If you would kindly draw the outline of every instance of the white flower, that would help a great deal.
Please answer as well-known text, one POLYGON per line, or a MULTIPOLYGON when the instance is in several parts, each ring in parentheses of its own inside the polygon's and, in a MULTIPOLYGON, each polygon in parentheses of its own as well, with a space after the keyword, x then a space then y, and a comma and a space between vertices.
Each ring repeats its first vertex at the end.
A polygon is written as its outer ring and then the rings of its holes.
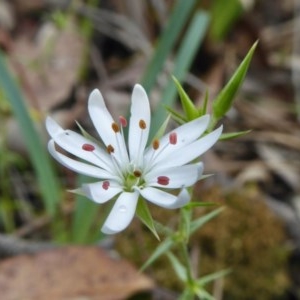
POLYGON ((46 121, 46 127, 52 139, 49 141, 48 148, 52 156, 60 163, 73 171, 99 179, 96 183, 84 184, 78 191, 97 203, 103 203, 118 195, 117 199, 101 230, 107 234, 113 234, 123 230, 128 226, 134 216, 139 196, 159 206, 172 209, 184 206, 191 199, 186 189, 201 178, 203 170, 202 162, 190 163, 210 148, 218 139, 222 131, 222 126, 201 138, 209 123, 209 116, 206 115, 180 126, 164 136, 160 139, 153 139, 152 144, 147 147, 150 125, 150 108, 147 95, 143 87, 137 84, 133 90, 127 144, 124 138, 123 127, 127 126, 127 120, 121 116, 118 122, 114 121, 106 106, 99 90, 95 89, 90 95, 88 103, 88 110, 93 123, 98 132, 103 143, 104 147, 92 141, 73 131, 63 129, 49 116, 46 121), (78 161, 63 154, 56 149, 55 143, 72 155, 84 160, 85 162, 78 161), (165 190, 181 189, 177 196, 165 190))

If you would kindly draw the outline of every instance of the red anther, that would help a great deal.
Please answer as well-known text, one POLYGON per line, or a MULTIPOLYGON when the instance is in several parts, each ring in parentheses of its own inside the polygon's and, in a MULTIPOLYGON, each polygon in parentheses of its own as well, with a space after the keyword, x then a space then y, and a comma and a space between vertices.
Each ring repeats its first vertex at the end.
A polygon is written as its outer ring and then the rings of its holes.
POLYGON ((165 185, 164 186, 168 185, 170 180, 169 177, 165 176, 159 176, 157 179, 157 183, 161 185, 165 185))
POLYGON ((159 147, 160 144, 159 141, 160 140, 154 139, 152 143, 152 146, 154 150, 157 150, 159 147))
POLYGON ((139 127, 142 129, 146 129, 147 126, 145 121, 142 119, 139 121, 139 127))
POLYGON ((176 132, 172 132, 171 134, 170 132, 169 139, 170 144, 175 145, 177 142, 177 133, 176 132))
POLYGON ((95 147, 93 145, 89 144, 83 144, 82 147, 83 150, 91 152, 95 150, 95 147))
POLYGON ((125 117, 121 116, 119 116, 119 119, 121 126, 124 127, 122 128, 127 127, 127 121, 125 117))
POLYGON ((113 122, 112 124, 112 128, 115 133, 116 133, 120 131, 119 125, 117 123, 113 122))
POLYGON ((114 147, 112 145, 108 145, 107 147, 107 151, 109 154, 114 153, 114 147))
POLYGON ((109 186, 110 186, 110 182, 109 181, 105 181, 102 183, 102 187, 104 190, 108 190, 109 186))

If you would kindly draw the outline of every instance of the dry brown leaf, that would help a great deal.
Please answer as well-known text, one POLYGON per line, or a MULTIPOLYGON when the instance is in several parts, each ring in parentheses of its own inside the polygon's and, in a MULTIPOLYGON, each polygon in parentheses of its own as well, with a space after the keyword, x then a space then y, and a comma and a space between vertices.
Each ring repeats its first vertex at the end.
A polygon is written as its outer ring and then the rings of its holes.
POLYGON ((60 30, 51 23, 47 23, 42 26, 34 40, 22 35, 16 38, 14 46, 14 51, 11 60, 13 68, 19 79, 29 102, 30 106, 47 112, 50 108, 59 104, 69 97, 72 87, 76 84, 83 57, 84 45, 84 40, 75 24, 70 21, 64 29, 60 30))
POLYGON ((80 299, 91 300, 113 300, 124 299, 137 292, 150 289, 154 286, 152 281, 144 275, 139 273, 131 264, 126 261, 119 259, 112 259, 103 249, 96 247, 65 247, 38 253, 34 255, 23 255, 5 260, 0 264, 0 283, 1 299, 10 300, 76 300, 80 299))

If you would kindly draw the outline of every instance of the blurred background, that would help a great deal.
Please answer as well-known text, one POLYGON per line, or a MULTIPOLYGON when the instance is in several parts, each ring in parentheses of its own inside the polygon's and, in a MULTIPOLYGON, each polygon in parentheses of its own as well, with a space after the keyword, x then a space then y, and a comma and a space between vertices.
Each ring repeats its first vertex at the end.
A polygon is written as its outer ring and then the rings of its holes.
MULTIPOLYGON (((96 87, 100 89, 112 114, 116 116, 127 114, 131 91, 135 83, 141 83, 149 94, 153 115, 153 130, 158 128, 166 117, 165 104, 181 112, 172 74, 176 76, 196 104, 200 106, 208 92, 208 111, 217 94, 228 81, 255 41, 259 42, 245 80, 236 98, 234 106, 223 120, 226 132, 252 130, 247 135, 228 141, 220 141, 203 158, 207 174, 215 174, 197 185, 194 197, 197 201, 211 201, 227 209, 203 227, 192 239, 190 249, 195 271, 202 275, 226 268, 232 269, 229 275, 214 282, 209 288, 216 299, 242 300, 253 299, 300 299, 300 31, 300 2, 296 0, 173 0, 109 0, 66 1, 62 0, 0 0, 0 258, 0 289, 5 299, 128 299, 177 299, 179 284, 167 260, 160 259, 146 271, 147 277, 134 273, 157 247, 157 241, 137 220, 123 233, 108 239, 100 235, 99 228, 106 209, 65 191, 88 179, 80 177, 57 164, 49 156, 46 148, 48 137, 44 127, 45 116, 51 115, 65 128, 76 128, 75 119, 92 135, 97 136, 86 111, 87 98, 90 91, 96 87), (121 296, 116 292, 114 279, 98 276, 99 281, 93 285, 90 280, 82 289, 86 298, 79 298, 80 293, 71 294, 67 284, 54 294, 50 293, 46 282, 38 292, 36 285, 25 285, 26 272, 20 274, 22 266, 31 268, 25 253, 40 253, 57 245, 99 245, 106 250, 102 257, 104 266, 110 258, 105 256, 107 252, 121 257, 126 265, 113 266, 116 277, 126 285, 121 296), (130 270, 140 279, 127 282, 123 272, 130 270), (99 296, 101 286, 110 286, 111 296, 99 296), (138 298, 135 293, 145 289, 152 290, 138 298)), ((72 266, 78 264, 78 269, 86 268, 86 276, 95 276, 94 263, 82 263, 83 258, 92 257, 93 253, 86 254, 84 248, 75 248, 78 253, 68 252, 58 258, 54 255, 48 261, 45 257, 35 266, 46 270, 41 277, 50 272, 47 265, 60 270, 61 260, 71 257, 72 266)), ((154 218, 170 226, 174 223, 177 213, 150 207, 154 218)), ((73 283, 81 280, 73 269, 66 276, 74 276, 73 283)), ((209 209, 197 209, 195 214, 204 215, 209 209)))

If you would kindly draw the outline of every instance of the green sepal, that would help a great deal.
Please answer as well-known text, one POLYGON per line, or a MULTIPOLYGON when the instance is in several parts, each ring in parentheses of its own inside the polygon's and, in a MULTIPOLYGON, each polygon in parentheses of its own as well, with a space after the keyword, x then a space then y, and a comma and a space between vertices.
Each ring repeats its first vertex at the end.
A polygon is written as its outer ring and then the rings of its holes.
POLYGON ((145 201, 145 200, 140 197, 138 201, 136 212, 137 215, 144 225, 146 225, 148 228, 154 235, 158 240, 160 240, 159 236, 156 230, 153 219, 150 212, 146 202, 145 201))
POLYGON ((187 282, 187 270, 185 267, 171 252, 167 252, 166 254, 171 263, 172 266, 179 279, 183 282, 187 282))
POLYGON ((104 145, 100 142, 102 141, 98 140, 91 135, 82 127, 78 121, 75 121, 82 135, 87 139, 102 147, 104 147, 104 145))
POLYGON ((191 222, 191 226, 190 231, 191 229, 191 234, 193 233, 201 227, 206 223, 215 217, 222 211, 224 210, 224 207, 221 207, 209 213, 191 222))
POLYGON ((183 110, 185 114, 187 120, 190 121, 195 119, 199 116, 198 114, 198 110, 183 88, 179 81, 177 80, 175 76, 172 76, 173 81, 174 81, 179 95, 183 110))
POLYGON ((155 139, 159 139, 164 135, 166 130, 171 116, 169 114, 167 117, 156 133, 153 140, 152 141, 155 139))
POLYGON ((179 113, 175 110, 172 108, 168 106, 164 106, 167 111, 168 111, 171 116, 177 123, 181 125, 187 122, 187 119, 183 115, 179 113))
POLYGON ((143 265, 141 268, 141 271, 145 270, 148 266, 149 266, 157 259, 162 255, 169 251, 174 244, 172 237, 168 237, 158 246, 149 258, 143 265))
POLYGON ((202 105, 198 110, 198 115, 201 116, 206 114, 207 113, 207 109, 209 97, 209 93, 208 88, 205 92, 204 100, 202 105))
POLYGON ((240 65, 239 66, 229 81, 221 91, 216 98, 213 103, 213 125, 221 118, 224 116, 231 107, 233 103, 234 98, 244 79, 250 63, 258 42, 255 42, 240 65))
POLYGON ((251 132, 251 130, 247 130, 245 131, 235 132, 222 134, 219 139, 220 140, 226 140, 233 139, 238 137, 243 136, 251 132))

